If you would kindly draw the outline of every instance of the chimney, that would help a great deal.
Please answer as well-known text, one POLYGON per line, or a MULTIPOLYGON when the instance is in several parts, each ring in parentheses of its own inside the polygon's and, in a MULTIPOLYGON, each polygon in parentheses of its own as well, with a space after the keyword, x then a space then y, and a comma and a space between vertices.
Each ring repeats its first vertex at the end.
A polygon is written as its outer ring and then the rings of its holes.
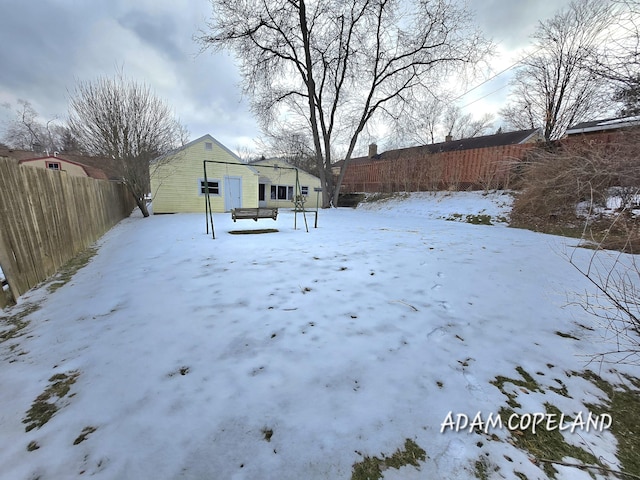
POLYGON ((377 144, 373 143, 369 145, 368 158, 370 158, 370 159, 376 156, 377 156, 377 144))
POLYGON ((447 134, 445 138, 445 142, 450 142, 454 139, 453 138, 451 134, 447 134))

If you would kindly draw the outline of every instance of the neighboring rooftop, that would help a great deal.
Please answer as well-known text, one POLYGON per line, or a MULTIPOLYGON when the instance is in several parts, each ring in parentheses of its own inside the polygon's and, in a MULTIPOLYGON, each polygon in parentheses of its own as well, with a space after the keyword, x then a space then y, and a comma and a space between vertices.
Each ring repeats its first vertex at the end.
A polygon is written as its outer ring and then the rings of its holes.
POLYGON ((640 126, 640 116, 629 116, 627 117, 621 117, 604 119, 582 122, 572 126, 566 131, 566 136, 593 132, 602 132, 616 130, 624 128, 635 127, 640 126))
MULTIPOLYGON (((459 151, 473 149, 529 143, 540 139, 540 129, 529 129, 519 131, 500 133, 489 135, 449 141, 424 145, 391 150, 378 154, 370 150, 370 156, 352 158, 350 164, 368 162, 370 161, 396 159, 402 157, 421 156, 425 154, 432 154, 453 151, 459 151)), ((333 164, 334 168, 340 166, 344 161, 341 161, 333 164)))
POLYGON ((97 168, 64 158, 60 156, 56 156, 48 155, 49 156, 31 158, 19 160, 18 163, 20 164, 45 160, 54 160, 59 163, 63 162, 67 164, 75 165, 79 167, 86 173, 87 177, 98 179, 107 180, 109 179, 104 171, 98 168, 97 168))
POLYGON ((89 176, 93 178, 100 179, 119 180, 120 176, 117 174, 117 170, 112 160, 105 157, 92 157, 79 154, 62 152, 55 152, 52 154, 49 152, 37 152, 0 147, 0 157, 6 157, 14 159, 21 163, 29 161, 47 158, 58 158, 65 161, 82 166, 89 176))

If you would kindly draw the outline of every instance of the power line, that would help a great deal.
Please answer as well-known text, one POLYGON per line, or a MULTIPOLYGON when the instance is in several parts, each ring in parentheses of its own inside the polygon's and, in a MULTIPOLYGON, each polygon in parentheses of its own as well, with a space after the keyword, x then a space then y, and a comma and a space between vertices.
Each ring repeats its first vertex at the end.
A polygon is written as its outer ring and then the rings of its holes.
MULTIPOLYGON (((450 103, 453 103, 475 90, 488 83, 503 74, 519 65, 542 49, 542 47, 540 47, 534 51, 526 56, 510 65, 510 66, 495 74, 491 77, 477 85, 473 87, 457 97, 453 99, 450 103)), ((460 108, 464 108, 504 88, 506 85, 462 107, 460 108)))
POLYGON ((497 89, 481 97, 476 99, 471 102, 464 105, 465 106, 460 107, 460 109, 463 109, 497 92, 507 87, 509 85, 503 85, 497 89))

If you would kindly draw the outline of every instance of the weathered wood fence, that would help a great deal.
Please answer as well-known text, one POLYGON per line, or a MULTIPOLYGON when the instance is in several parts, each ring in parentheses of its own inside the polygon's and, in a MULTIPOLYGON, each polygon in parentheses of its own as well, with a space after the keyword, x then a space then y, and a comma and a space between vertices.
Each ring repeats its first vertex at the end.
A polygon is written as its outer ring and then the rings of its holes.
POLYGON ((12 295, 16 298, 52 275, 65 263, 97 240, 112 227, 132 212, 134 205, 132 197, 123 185, 103 180, 70 176, 63 172, 18 165, 14 159, 0 158, 0 264, 8 282, 12 295))

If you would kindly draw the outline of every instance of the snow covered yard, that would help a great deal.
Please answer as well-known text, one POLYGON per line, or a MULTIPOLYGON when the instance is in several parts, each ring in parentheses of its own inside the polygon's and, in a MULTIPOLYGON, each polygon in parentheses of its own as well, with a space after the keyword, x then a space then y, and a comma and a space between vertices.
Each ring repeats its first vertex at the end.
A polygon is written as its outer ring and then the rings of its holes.
MULTIPOLYGON (((420 194, 358 208, 320 211, 319 228, 293 230, 293 213, 281 211, 278 220, 232 222, 229 215, 215 215, 216 241, 206 234, 204 215, 174 215, 126 219, 99 241, 97 254, 63 286, 50 294, 46 285, 22 297, 0 329, 6 339, 0 345, 0 479, 63 479, 93 477, 105 479, 348 479, 367 468, 380 469, 385 479, 548 478, 548 465, 534 463, 518 441, 523 431, 506 426, 509 412, 518 420, 538 412, 562 412, 572 420, 606 399, 603 392, 581 375, 589 355, 603 350, 599 328, 578 306, 567 307, 567 295, 591 288, 562 255, 576 241, 497 225, 487 226, 442 220, 454 214, 504 216, 510 202, 506 196, 420 194), (442 428, 446 418, 472 418, 480 412, 483 418, 503 414, 503 428, 442 428), (388 467, 383 461, 410 446, 415 460, 388 467), (277 228, 280 232, 257 235, 229 235, 230 230, 277 228), (48 404, 58 410, 40 427, 37 419, 48 404)), ((578 429, 561 433, 566 444, 600 458, 606 467, 618 469, 615 438, 609 430, 578 429)), ((622 384, 624 370, 590 365, 603 379, 622 384)), ((589 479, 589 472, 555 465, 556 478, 589 479)), ((593 252, 579 249, 576 256, 585 263, 593 252)), ((576 464, 575 456, 556 451, 563 460, 576 464)))

